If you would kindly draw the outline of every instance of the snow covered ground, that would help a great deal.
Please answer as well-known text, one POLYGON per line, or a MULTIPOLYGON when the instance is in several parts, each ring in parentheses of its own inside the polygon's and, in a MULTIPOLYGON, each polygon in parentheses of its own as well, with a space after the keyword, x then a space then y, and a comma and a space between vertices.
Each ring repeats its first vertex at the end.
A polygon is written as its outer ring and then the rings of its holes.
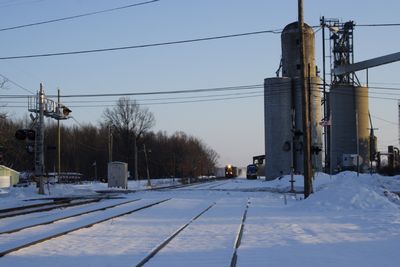
MULTIPOLYGON (((139 191, 122 195, 125 199, 104 200, 99 203, 19 216, 0 220, 0 230, 19 225, 55 217, 114 203, 137 199, 141 200, 124 204, 116 209, 109 209, 58 221, 50 225, 30 228, 11 234, 0 234, 0 248, 24 240, 55 231, 66 229, 71 226, 156 201, 170 199, 153 207, 100 223, 17 251, 0 258, 0 266, 134 266, 152 250, 184 224, 192 222, 155 256, 144 265, 149 266, 229 266, 234 249, 234 245, 246 204, 250 202, 240 247, 237 251, 237 266, 400 266, 399 244, 400 238, 400 199, 394 192, 400 192, 400 176, 392 177, 362 174, 358 177, 354 172, 344 172, 334 176, 318 173, 314 180, 314 194, 304 200, 302 194, 282 193, 290 189, 289 176, 272 181, 238 179, 222 181, 171 190, 153 191, 139 191), (195 221, 191 219, 211 205, 213 206, 195 221)), ((23 198, 38 198, 33 188, 14 188, 0 191, 0 209, 24 204, 23 198)), ((106 185, 97 183, 81 185, 60 185, 50 188, 51 196, 80 195, 94 194, 96 190, 106 189, 106 185)), ((146 181, 129 183, 129 189, 144 189, 146 181)), ((295 188, 300 192, 303 183, 302 177, 296 176, 295 188)))

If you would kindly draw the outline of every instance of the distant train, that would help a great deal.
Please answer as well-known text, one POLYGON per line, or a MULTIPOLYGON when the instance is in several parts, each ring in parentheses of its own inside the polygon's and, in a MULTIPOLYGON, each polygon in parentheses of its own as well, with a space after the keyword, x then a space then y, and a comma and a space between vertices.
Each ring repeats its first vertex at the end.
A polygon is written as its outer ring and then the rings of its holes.
POLYGON ((249 179, 257 179, 258 177, 258 166, 255 164, 251 164, 247 166, 246 178, 249 179))
POLYGON ((238 176, 238 168, 231 165, 227 165, 225 168, 225 177, 228 178, 234 178, 238 176))

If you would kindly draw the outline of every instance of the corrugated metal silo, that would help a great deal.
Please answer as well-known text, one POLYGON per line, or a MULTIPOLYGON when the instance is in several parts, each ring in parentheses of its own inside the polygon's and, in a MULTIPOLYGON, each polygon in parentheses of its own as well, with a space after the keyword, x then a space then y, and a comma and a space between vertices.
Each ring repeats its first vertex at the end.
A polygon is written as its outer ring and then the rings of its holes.
POLYGON ((359 86, 345 85, 333 85, 330 92, 331 116, 331 172, 348 169, 351 170, 356 170, 356 156, 358 150, 361 157, 359 163, 360 167, 360 171, 366 171, 369 166, 369 123, 368 114, 369 110, 368 103, 368 88, 359 86))

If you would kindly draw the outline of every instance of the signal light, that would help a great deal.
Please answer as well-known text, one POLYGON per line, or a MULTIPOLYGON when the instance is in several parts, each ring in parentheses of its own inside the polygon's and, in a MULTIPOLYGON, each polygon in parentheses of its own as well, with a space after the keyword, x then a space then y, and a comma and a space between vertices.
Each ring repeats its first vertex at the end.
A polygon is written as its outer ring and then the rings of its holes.
POLYGON ((34 141, 36 136, 36 134, 34 130, 29 129, 25 131, 27 132, 26 133, 28 140, 34 141))
POLYGON ((322 150, 320 147, 316 146, 311 146, 311 152, 314 154, 318 155, 322 150))
POLYGON ((27 139, 33 141, 35 140, 35 131, 31 129, 18 129, 15 134, 16 139, 21 140, 25 140, 27 139))
POLYGON ((25 140, 27 137, 26 130, 24 129, 20 129, 18 130, 17 130, 15 134, 15 138, 19 140, 25 140))
POLYGON ((62 110, 64 116, 67 117, 69 114, 70 113, 73 111, 68 108, 69 107, 64 106, 63 108, 63 112, 62 110))
POLYGON ((34 145, 32 144, 27 144, 26 146, 26 150, 29 154, 33 154, 34 152, 34 145))

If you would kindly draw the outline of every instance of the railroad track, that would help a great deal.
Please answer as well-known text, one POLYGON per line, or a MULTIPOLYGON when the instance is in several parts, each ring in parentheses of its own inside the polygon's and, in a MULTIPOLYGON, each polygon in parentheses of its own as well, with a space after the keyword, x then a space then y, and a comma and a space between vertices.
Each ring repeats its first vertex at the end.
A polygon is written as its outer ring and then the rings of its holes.
MULTIPOLYGON (((44 232, 39 234, 35 236, 20 240, 17 240, 9 243, 5 243, 0 245, 0 257, 1 257, 15 251, 46 241, 81 229, 90 227, 97 224, 119 217, 133 213, 160 204, 169 200, 169 198, 156 201, 149 201, 149 203, 145 203, 134 207, 127 207, 118 211, 112 212, 112 210, 107 214, 101 214, 72 223, 69 225, 65 225, 60 229, 57 230, 50 233, 44 232)), ((124 205, 123 203, 118 206, 124 205)), ((94 212, 92 211, 87 213, 94 212)))
POLYGON ((184 188, 187 190, 198 190, 196 189, 206 190, 214 188, 220 186, 229 182, 230 181, 222 180, 213 180, 215 181, 207 182, 203 182, 194 184, 190 184, 179 187, 176 188, 184 188))
POLYGON ((140 267, 147 263, 150 260, 161 250, 169 243, 180 233, 192 223, 205 213, 215 205, 217 203, 213 203, 190 220, 190 221, 183 225, 178 229, 171 235, 154 248, 153 250, 149 252, 149 254, 144 257, 140 262, 136 264, 136 267, 140 267))
POLYGON ((118 203, 109 204, 105 203, 100 203, 96 206, 92 206, 88 207, 88 209, 80 211, 78 210, 70 212, 66 211, 60 214, 49 215, 43 218, 41 216, 40 220, 35 222, 35 219, 24 220, 20 226, 15 226, 12 223, 11 226, 0 227, 0 234, 8 234, 16 232, 36 226, 50 224, 56 222, 60 220, 66 219, 94 212, 108 209, 137 201, 141 199, 133 199, 135 200, 122 201, 118 203))
MULTIPOLYGON (((47 202, 31 204, 8 208, 0 209, 0 219, 16 216, 39 212, 49 211, 55 209, 70 207, 80 205, 89 204, 94 202, 98 202, 103 199, 108 199, 111 197, 106 194, 119 194, 134 193, 142 191, 149 191, 166 190, 187 187, 196 186, 203 186, 205 183, 214 182, 216 181, 204 181, 194 184, 181 184, 177 185, 167 186, 156 188, 151 188, 143 190, 130 190, 126 191, 116 190, 100 190, 95 192, 99 193, 104 195, 100 196, 80 197, 68 197, 48 199, 54 202, 47 201, 47 202)), ((45 199, 34 199, 37 200, 48 200, 47 198, 45 199)))
POLYGON ((248 200, 244 211, 241 222, 236 238, 234 246, 234 251, 231 260, 230 267, 236 267, 238 255, 237 257, 237 251, 240 246, 244 228, 245 222, 247 217, 247 213, 251 202, 250 202, 249 198, 248 200))
MULTIPOLYGON (((135 265, 137 267, 141 267, 149 263, 151 266, 151 261, 153 258, 157 258, 157 254, 161 251, 173 240, 191 224, 208 211, 216 205, 216 203, 213 203, 199 213, 185 224, 179 228, 167 238, 161 242, 144 257, 140 262, 135 265)), ((230 260, 230 267, 236 267, 238 256, 237 252, 240 246, 243 235, 244 228, 247 215, 250 205, 250 199, 248 199, 245 206, 243 214, 241 218, 239 228, 236 235, 233 245, 233 251, 232 256, 230 260)), ((159 258, 158 262, 154 264, 156 265, 160 263, 159 258)), ((195 231, 194 229, 189 230, 191 231, 195 231)), ((190 237, 190 233, 188 233, 190 237)))
POLYGON ((0 210, 0 219, 11 217, 28 214, 38 212, 42 212, 51 210, 56 209, 70 207, 74 206, 87 204, 95 202, 99 202, 102 198, 95 198, 91 199, 75 199, 69 200, 55 201, 52 203, 43 203, 30 205, 26 205, 17 207, 4 209, 0 210))

